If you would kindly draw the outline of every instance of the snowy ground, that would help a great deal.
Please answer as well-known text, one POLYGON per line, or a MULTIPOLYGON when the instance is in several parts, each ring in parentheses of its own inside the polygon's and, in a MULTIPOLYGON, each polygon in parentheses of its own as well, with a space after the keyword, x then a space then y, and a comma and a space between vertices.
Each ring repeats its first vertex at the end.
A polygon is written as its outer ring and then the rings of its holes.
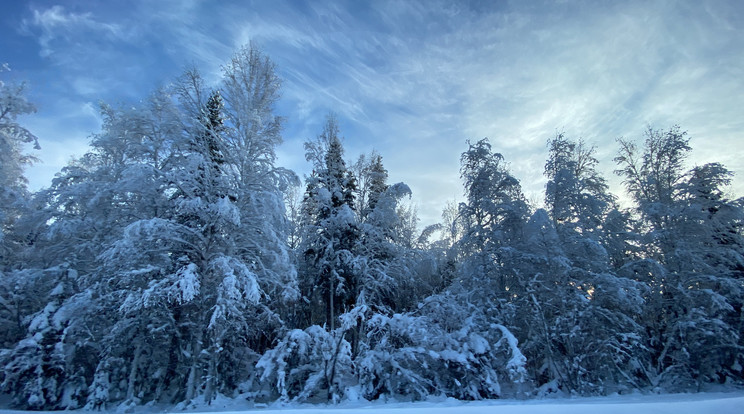
MULTIPOLYGON (((322 413, 339 414, 484 414, 488 413, 507 414, 539 414, 543 413, 560 414, 617 414, 621 413, 644 414, 744 414, 744 391, 739 392, 659 395, 638 395, 607 397, 537 400, 520 401, 504 400, 469 402, 462 402, 450 399, 436 402, 406 403, 368 403, 364 402, 344 403, 337 406, 312 406, 308 405, 279 407, 275 406, 263 408, 249 406, 247 402, 227 399, 219 400, 210 406, 198 407, 181 411, 152 407, 137 407, 133 413, 162 413, 181 412, 194 414, 203 412, 229 414, 251 413, 274 414, 318 414, 322 413)), ((28 412, 0 409, 0 414, 28 414, 28 412)))

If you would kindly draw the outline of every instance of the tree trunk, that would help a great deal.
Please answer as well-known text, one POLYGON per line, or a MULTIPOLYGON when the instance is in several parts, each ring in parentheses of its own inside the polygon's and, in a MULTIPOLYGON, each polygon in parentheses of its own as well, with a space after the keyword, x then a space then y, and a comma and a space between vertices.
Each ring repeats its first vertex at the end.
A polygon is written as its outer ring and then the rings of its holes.
POLYGON ((206 381, 205 393, 204 398, 205 402, 211 405, 211 401, 215 398, 215 396, 217 385, 217 368, 219 353, 219 348, 218 344, 213 344, 210 351, 206 381))
POLYGON ((200 371, 200 356, 202 349, 202 335, 199 331, 195 336, 190 347, 191 349, 191 366, 189 372, 186 388, 186 394, 185 401, 192 401, 197 395, 198 382, 200 371))
POLYGON ((137 372, 141 357, 142 351, 142 343, 140 342, 137 346, 135 350, 133 359, 130 366, 130 371, 128 380, 128 384, 126 398, 127 400, 131 400, 134 396, 136 379, 137 379, 137 372))

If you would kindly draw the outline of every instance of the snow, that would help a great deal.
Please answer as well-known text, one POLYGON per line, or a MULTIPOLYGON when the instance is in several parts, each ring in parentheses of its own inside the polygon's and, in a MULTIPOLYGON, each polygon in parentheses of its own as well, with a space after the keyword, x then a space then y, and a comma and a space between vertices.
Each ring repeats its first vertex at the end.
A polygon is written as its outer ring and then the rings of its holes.
POLYGON ((605 397, 565 399, 559 400, 528 400, 524 401, 506 400, 496 400, 472 402, 464 402, 449 398, 436 401, 413 403, 350 402, 334 406, 322 406, 300 405, 277 407, 272 406, 257 410, 235 410, 229 405, 234 402, 229 400, 206 407, 197 408, 192 412, 217 411, 226 414, 236 414, 248 411, 253 411, 265 414, 318 414, 322 413, 343 414, 367 414, 371 413, 394 414, 477 414, 485 413, 514 414, 564 413, 569 414, 598 413, 606 414, 623 413, 644 414, 648 413, 661 414, 690 414, 713 413, 718 414, 741 413, 744 406, 744 393, 730 393, 655 395, 636 395, 605 397))
POLYGON ((186 266, 181 268, 176 275, 178 279, 176 283, 175 296, 176 301, 180 304, 187 303, 189 302, 199 295, 200 288, 200 284, 197 266, 191 263, 186 266))
POLYGON ((220 217, 227 222, 234 225, 239 226, 241 222, 240 212, 236 205, 230 201, 228 197, 221 197, 219 201, 212 206, 212 209, 216 215, 220 217))
MULTIPOLYGON (((232 399, 220 396, 210 405, 205 405, 200 399, 198 404, 192 404, 182 412, 197 414, 202 413, 239 414, 248 413, 277 414, 368 414, 372 413, 391 414, 537 414, 545 413, 558 414, 582 414, 586 413, 617 414, 623 413, 644 414, 702 414, 706 413, 725 414, 740 414, 744 405, 744 391, 689 394, 642 395, 641 394, 603 397, 527 400, 495 400, 468 402, 442 398, 418 403, 349 401, 333 406, 301 404, 282 404, 278 403, 267 406, 246 401, 242 398, 232 399)), ((131 408, 132 413, 165 413, 182 411, 157 405, 149 405, 131 408)), ((27 414, 27 411, 0 409, 0 414, 27 414)), ((118 410, 114 407, 105 412, 114 413, 118 410)), ((84 410, 70 410, 81 414, 84 410)))
MULTIPOLYGON (((620 171, 637 206, 610 221, 613 199, 594 167, 593 149, 564 140, 560 134, 551 142, 545 208, 531 213, 519 183, 486 139, 474 143, 461 157, 467 203, 449 208, 445 219, 453 229, 437 244, 417 246, 415 208, 399 202, 412 191, 403 182, 388 187, 379 154, 372 165, 359 161, 359 187, 345 164, 336 120, 331 115, 321 137, 305 145, 314 170, 291 223, 287 222, 274 160, 280 122, 270 114, 276 93, 271 60, 255 68, 261 53, 243 49, 226 69, 225 136, 207 125, 199 98, 201 79, 196 71, 186 73, 176 88, 157 92, 150 104, 121 110, 102 105, 103 129, 92 141, 93 151, 62 171, 50 190, 22 197, 24 155, 14 152, 0 167, 0 236, 11 230, 13 238, 0 247, 12 260, 2 262, 0 290, 0 335, 1 389, 13 394, 17 405, 29 408, 108 407, 122 413, 190 410, 241 412, 255 407, 244 398, 217 400, 211 407, 188 401, 175 406, 139 405, 238 389, 267 401, 281 398, 262 410, 353 412, 454 412, 627 411, 682 412, 717 411, 733 397, 689 396, 517 401, 460 402, 442 397, 415 404, 368 403, 362 398, 426 398, 433 394, 459 398, 586 395, 633 390, 698 390, 715 380, 743 386, 740 311, 744 295, 736 263, 744 263, 743 202, 723 199, 729 172, 713 163, 685 174, 681 165, 689 140, 675 126, 668 132, 649 130, 646 152, 637 155, 634 144, 621 140, 620 171), (252 79, 255 69, 268 84, 244 85, 240 79, 252 79), (282 405, 331 400, 344 403, 331 406, 282 405), (40 243, 20 243, 29 234, 38 235, 40 243), (245 101, 262 94, 262 103, 245 101), (674 162, 658 157, 669 152, 674 162)), ((0 81, 0 126, 0 138, 11 137, 11 149, 36 139, 14 122, 16 116, 33 110, 18 90, 8 97, 0 81)), ((218 113, 208 112, 210 125, 222 124, 218 113)))

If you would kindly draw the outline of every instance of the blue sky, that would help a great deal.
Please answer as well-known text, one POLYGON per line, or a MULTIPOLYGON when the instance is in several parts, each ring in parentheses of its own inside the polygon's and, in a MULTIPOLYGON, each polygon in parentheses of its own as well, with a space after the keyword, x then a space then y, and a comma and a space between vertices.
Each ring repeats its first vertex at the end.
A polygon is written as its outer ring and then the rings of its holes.
POLYGON ((407 1, 93 1, 11 1, 4 4, 0 24, 0 62, 11 66, 2 79, 27 81, 38 112, 21 121, 40 137, 42 162, 26 170, 32 190, 49 185, 54 174, 72 158, 86 152, 88 137, 99 129, 98 102, 125 103, 145 98, 155 87, 168 83, 187 66, 196 65, 213 81, 235 49, 253 39, 273 58, 283 79, 283 97, 276 111, 287 118, 279 163, 303 174, 309 169, 303 157, 302 142, 319 134, 327 112, 337 112, 349 159, 375 148, 382 156, 392 182, 403 181, 410 185, 424 225, 436 221, 445 202, 461 196, 458 155, 466 148, 466 141, 489 137, 495 150, 503 154, 531 199, 542 202, 545 142, 559 131, 596 145, 602 168, 617 195, 623 192, 618 178, 612 174, 617 136, 641 140, 644 127, 666 128, 676 123, 691 134, 693 151, 689 165, 720 161, 736 173, 732 192, 744 196, 744 1, 473 1, 469 2, 407 1))

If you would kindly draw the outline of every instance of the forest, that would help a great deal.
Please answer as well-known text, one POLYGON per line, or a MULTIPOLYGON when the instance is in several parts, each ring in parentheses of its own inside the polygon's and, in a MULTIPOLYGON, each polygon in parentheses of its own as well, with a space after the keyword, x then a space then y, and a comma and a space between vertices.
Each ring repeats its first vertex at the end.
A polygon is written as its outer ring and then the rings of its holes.
POLYGON ((334 403, 350 399, 416 401, 439 395, 464 400, 701 391, 713 386, 744 386, 744 199, 731 197, 727 189, 733 175, 721 163, 689 166, 690 138, 681 127, 648 128, 639 141, 618 137, 615 170, 632 205, 623 209, 599 170, 595 146, 561 134, 547 138, 544 204, 530 203, 497 147, 499 137, 463 142, 460 172, 464 201, 446 206, 439 223, 420 229, 406 183, 390 183, 381 153, 346 160, 338 118, 329 114, 323 129, 305 143, 305 156, 313 171, 303 179, 276 164, 284 119, 274 112, 282 86, 273 61, 256 46, 245 46, 223 65, 221 81, 211 86, 195 68, 133 105, 101 105, 102 129, 91 136, 90 151, 63 168, 47 189, 30 192, 23 171, 34 160, 27 150, 37 139, 18 119, 34 110, 23 84, 0 83, 0 387, 18 408, 35 410, 102 409, 164 403, 187 407, 194 401, 211 401, 220 395, 260 402, 334 403))

